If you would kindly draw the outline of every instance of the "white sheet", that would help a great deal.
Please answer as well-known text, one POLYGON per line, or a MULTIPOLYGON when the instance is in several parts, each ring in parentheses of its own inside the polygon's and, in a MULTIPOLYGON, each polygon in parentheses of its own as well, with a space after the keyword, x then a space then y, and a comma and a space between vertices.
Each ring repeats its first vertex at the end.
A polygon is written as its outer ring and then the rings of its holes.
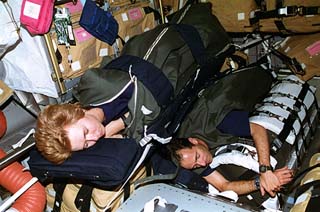
MULTIPOLYGON (((5 70, 0 70, 5 73, 5 79, 2 80, 12 89, 34 93, 42 94, 46 95, 50 97, 57 98, 58 94, 56 86, 52 79, 51 74, 52 72, 51 63, 47 56, 46 51, 46 47, 42 36, 35 36, 33 37, 23 28, 20 29, 22 41, 14 49, 7 53, 1 61, 4 65, 5 70)), ((21 4, 21 0, 10 0, 9 2, 13 9, 14 15, 16 20, 19 20, 21 4)))
MULTIPOLYGON (((0 4, 0 26, 1 30, 0 37, 0 58, 2 57, 9 47, 13 46, 18 40, 19 38, 17 31, 17 28, 13 21, 10 17, 10 11, 11 3, 5 3, 1 1, 0 4)), ((16 22, 18 26, 20 24, 16 22)), ((15 20, 18 21, 20 20, 15 20)))

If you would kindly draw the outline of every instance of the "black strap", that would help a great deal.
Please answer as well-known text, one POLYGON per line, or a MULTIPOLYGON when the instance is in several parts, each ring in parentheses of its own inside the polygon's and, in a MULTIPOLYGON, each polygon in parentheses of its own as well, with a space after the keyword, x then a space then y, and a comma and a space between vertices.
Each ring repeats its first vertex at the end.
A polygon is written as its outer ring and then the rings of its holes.
POLYGON ((275 8, 282 8, 283 6, 283 0, 276 0, 275 5, 276 3, 275 8))
MULTIPOLYGON (((274 20, 274 22, 277 28, 281 34, 286 35, 294 34, 294 32, 288 29, 287 29, 282 20, 274 20)), ((296 73, 299 74, 299 72, 296 73)), ((303 73, 302 75, 304 75, 303 73)))
POLYGON ((268 97, 273 96, 277 96, 286 97, 291 99, 295 101, 296 101, 295 106, 299 108, 302 107, 304 107, 305 111, 308 111, 308 109, 306 105, 305 104, 302 99, 300 99, 297 97, 289 93, 273 92, 271 93, 270 93, 266 96, 268 97))
POLYGON ((282 35, 295 35, 312 34, 318 32, 318 29, 317 31, 307 32, 299 32, 293 31, 287 28, 284 24, 282 18, 296 16, 319 15, 320 13, 320 6, 305 7, 303 6, 288 6, 286 7, 281 7, 274 10, 265 11, 261 10, 262 11, 256 11, 254 17, 249 19, 251 25, 257 24, 258 23, 260 19, 264 19, 277 18, 274 22, 277 28, 282 35))
POLYGON ((53 187, 56 193, 55 194, 55 198, 53 206, 53 208, 52 212, 60 212, 60 210, 62 202, 63 193, 67 184, 65 183, 56 183, 52 185, 54 186, 53 187))
POLYGON ((320 185, 320 180, 314 180, 316 181, 312 181, 304 184, 298 187, 295 193, 294 198, 297 199, 301 194, 305 192, 312 187, 319 187, 320 185))
POLYGON ((189 47, 194 58, 200 67, 202 67, 206 64, 207 60, 207 56, 205 48, 202 40, 196 28, 190 25, 184 24, 171 24, 174 28, 180 35, 189 47))
POLYGON ((318 185, 317 187, 313 187, 313 189, 311 191, 311 197, 307 205, 307 207, 305 211, 307 212, 311 212, 318 211, 319 209, 319 202, 320 192, 320 188, 318 185))
POLYGON ((180 169, 179 165, 174 172, 176 173, 170 174, 155 175, 151 176, 136 180, 134 183, 135 188, 138 188, 139 186, 147 184, 156 182, 173 181, 177 176, 180 169))
POLYGON ((117 38, 119 38, 123 46, 124 46, 126 42, 124 41, 122 37, 118 36, 120 35, 118 33, 117 38))
MULTIPOLYGON (((295 119, 291 113, 288 118, 284 121, 284 125, 283 129, 279 134, 279 139, 281 140, 285 140, 288 136, 293 127, 286 127, 289 126, 293 126, 295 119)), ((305 83, 305 84, 302 85, 302 88, 297 98, 298 100, 304 99, 304 98, 309 90, 309 85, 305 83)), ((302 107, 301 106, 302 103, 304 105, 303 101, 296 101, 294 105, 294 107, 298 108, 302 107)), ((309 111, 307 110, 309 109, 305 108, 306 113, 309 111)), ((303 126, 301 126, 302 130, 303 132, 303 126)), ((305 141, 304 142, 305 144, 305 141)))
POLYGON ((301 12, 302 15, 319 15, 320 13, 320 6, 311 6, 309 7, 302 7, 301 12))
POLYGON ((115 69, 127 72, 131 71, 148 89, 152 94, 155 99, 160 106, 164 106, 169 103, 170 99, 173 95, 173 87, 168 79, 161 70, 151 63, 139 57, 130 55, 123 55, 109 62, 105 68, 108 69, 115 69))
POLYGON ((256 4, 261 11, 266 11, 266 4, 265 0, 255 0, 256 4))
POLYGON ((320 6, 304 7, 306 6, 298 6, 292 5, 294 6, 288 6, 284 7, 279 5, 280 6, 277 5, 276 9, 267 11, 256 11, 255 13, 255 17, 252 19, 257 20, 264 19, 275 18, 290 17, 300 15, 298 16, 312 15, 316 15, 320 14, 320 6))
POLYGON ((291 68, 291 70, 293 69, 294 74, 305 75, 305 72, 301 65, 297 60, 296 58, 292 58, 277 50, 273 48, 270 48, 272 54, 276 56, 280 59, 291 68))
POLYGON ((174 100, 164 110, 151 125, 147 129, 147 134, 156 134, 163 138, 167 138, 173 135, 177 130, 185 116, 185 115, 191 108, 198 97, 199 92, 210 84, 213 84, 217 80, 225 76, 226 73, 220 73, 219 71, 227 55, 233 54, 235 50, 234 47, 229 48, 210 60, 207 58, 202 40, 197 30, 193 26, 172 24, 175 28, 178 31, 189 47, 195 59, 200 66, 197 72, 192 75, 189 80, 174 100))
MULTIPOLYGON (((308 111, 304 111, 306 112, 306 117, 303 119, 301 119, 298 113, 300 112, 300 108, 299 108, 294 105, 293 108, 293 109, 288 106, 284 105, 283 103, 279 103, 274 101, 269 101, 263 100, 263 105, 269 105, 277 107, 279 107, 284 110, 289 112, 290 114, 290 115, 294 116, 296 120, 298 120, 301 126, 302 127, 303 127, 303 123, 305 119, 306 120, 311 131, 312 136, 314 134, 312 129, 311 128, 311 121, 309 116, 308 111)), ((304 131, 302 131, 303 137, 304 135, 304 131)))
POLYGON ((300 182, 301 181, 297 181, 301 178, 307 173, 312 170, 318 167, 320 167, 320 163, 316 164, 303 170, 294 176, 293 180, 292 178, 290 189, 289 187, 286 193, 290 194, 291 193, 299 186, 300 182))
MULTIPOLYGON (((127 72, 131 70, 132 73, 137 76, 140 81, 148 88, 157 102, 161 106, 167 106, 173 95, 173 87, 170 82, 162 71, 153 64, 139 57, 130 55, 122 55, 106 65, 105 69, 118 69, 127 72)), ((184 24, 170 24, 169 27, 172 26, 180 35, 184 40, 190 49, 193 56, 196 61, 200 67, 210 67, 208 63, 205 48, 199 33, 193 26, 184 24)))
POLYGON ((90 211, 90 205, 93 189, 93 187, 89 185, 83 184, 82 184, 79 190, 75 199, 74 203, 77 209, 81 211, 82 212, 86 212, 90 211))
POLYGON ((237 151, 242 153, 244 154, 247 152, 245 151, 250 152, 250 151, 247 147, 240 145, 228 145, 226 148, 218 152, 219 153, 214 156, 217 156, 224 153, 229 153, 233 151, 237 151))
MULTIPOLYGON (((201 90, 220 79, 218 77, 214 78, 206 77, 205 79, 205 71, 200 70, 200 72, 194 74, 178 95, 172 102, 156 119, 148 128, 147 131, 148 134, 156 134, 161 137, 167 138, 173 135, 177 130, 188 111, 190 110, 193 104, 199 96, 198 94, 202 91, 201 90), (195 77, 199 73, 200 78, 195 77), (198 79, 195 82, 194 79, 198 79)), ((211 67, 217 67, 216 65, 211 67)))
POLYGON ((261 57, 256 61, 246 66, 249 67, 254 67, 259 66, 263 68, 266 72, 267 73, 271 76, 272 79, 275 83, 277 80, 277 75, 275 71, 274 70, 274 69, 268 67, 269 62, 268 59, 268 55, 265 55, 261 57))
POLYGON ((264 116, 276 119, 281 122, 284 122, 285 120, 285 118, 281 116, 270 111, 264 110, 257 108, 256 110, 252 112, 252 115, 255 116, 264 116))
POLYGON ((129 197, 131 193, 131 187, 130 189, 131 185, 130 183, 126 183, 126 184, 123 188, 123 201, 127 200, 129 197))
POLYGON ((64 4, 71 2, 74 4, 72 5, 76 5, 77 4, 77 0, 55 0, 54 5, 56 6, 64 4))
MULTIPOLYGON (((258 109, 253 112, 252 113, 253 116, 261 116, 261 115, 276 119, 284 123, 283 129, 282 129, 277 138, 282 142, 285 142, 287 137, 288 136, 284 137, 285 136, 280 137, 280 134, 285 131, 287 133, 293 132, 296 138, 298 135, 294 128, 292 127, 295 120, 291 115, 287 118, 285 118, 279 115, 273 113, 269 111, 261 110, 258 109), (291 125, 289 124, 292 123, 291 125)), ((300 151, 298 145, 298 141, 294 146, 297 153, 300 151)), ((299 157, 297 159, 299 165, 301 163, 301 159, 299 157)), ((305 143, 305 140, 302 141, 305 143)))

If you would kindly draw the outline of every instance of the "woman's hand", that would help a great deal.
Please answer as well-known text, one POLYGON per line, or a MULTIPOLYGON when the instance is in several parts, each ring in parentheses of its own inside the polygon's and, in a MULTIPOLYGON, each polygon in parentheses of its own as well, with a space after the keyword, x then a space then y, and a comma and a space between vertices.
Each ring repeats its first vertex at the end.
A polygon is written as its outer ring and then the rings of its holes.
POLYGON ((120 137, 118 136, 120 136, 119 132, 126 128, 125 127, 123 120, 120 117, 119 119, 112 121, 108 124, 105 127, 105 138, 114 138, 114 136, 120 137))

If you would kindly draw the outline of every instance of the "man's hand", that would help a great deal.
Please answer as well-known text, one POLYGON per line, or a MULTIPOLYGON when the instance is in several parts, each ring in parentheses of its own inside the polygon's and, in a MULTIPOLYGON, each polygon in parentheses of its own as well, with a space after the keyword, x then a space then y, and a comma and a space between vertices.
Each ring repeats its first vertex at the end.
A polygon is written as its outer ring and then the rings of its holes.
POLYGON ((277 177, 280 182, 281 187, 282 186, 288 183, 292 180, 294 175, 294 171, 292 169, 288 169, 288 167, 286 166, 280 169, 275 170, 274 173, 277 177))
POLYGON ((287 168, 289 167, 283 167, 283 168, 275 170, 274 172, 270 171, 264 172, 266 173, 261 173, 261 175, 260 180, 261 180, 260 184, 261 188, 260 186, 261 195, 264 195, 266 192, 270 194, 273 198, 278 190, 279 192, 283 185, 284 185, 288 183, 292 180, 293 176, 293 170, 289 169, 287 168))
POLYGON ((277 176, 271 171, 270 170, 263 173, 261 173, 260 180, 260 191, 262 196, 264 196, 266 192, 270 194, 270 196, 274 197, 276 193, 276 191, 279 191, 281 186, 280 181, 279 181, 277 176))

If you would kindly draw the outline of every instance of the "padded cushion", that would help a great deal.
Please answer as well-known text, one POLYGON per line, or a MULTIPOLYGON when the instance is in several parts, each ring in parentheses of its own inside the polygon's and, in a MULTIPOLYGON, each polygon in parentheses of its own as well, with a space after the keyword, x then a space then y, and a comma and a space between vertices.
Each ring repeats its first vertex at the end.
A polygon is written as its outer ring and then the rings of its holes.
POLYGON ((44 182, 47 181, 53 181, 65 178, 81 180, 87 181, 98 186, 106 187, 116 186, 124 182, 140 157, 142 150, 133 139, 116 139, 102 138, 94 146, 82 151, 74 152, 70 158, 60 165, 54 164, 45 159, 36 149, 30 150, 30 160, 28 161, 32 175, 38 177, 40 181, 44 182))

